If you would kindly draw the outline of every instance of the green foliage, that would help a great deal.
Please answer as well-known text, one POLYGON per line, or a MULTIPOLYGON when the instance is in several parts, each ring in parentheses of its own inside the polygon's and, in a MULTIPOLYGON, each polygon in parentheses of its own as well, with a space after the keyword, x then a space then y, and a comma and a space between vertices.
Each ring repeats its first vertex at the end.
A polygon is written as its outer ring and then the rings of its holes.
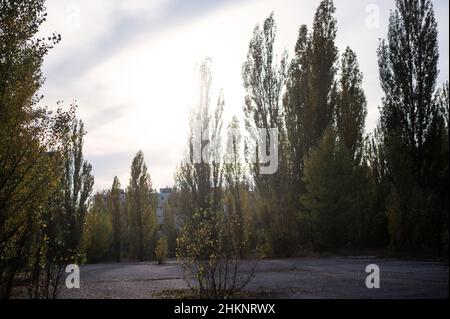
POLYGON ((146 166, 143 153, 139 151, 133 160, 131 168, 131 177, 127 192, 127 201, 129 217, 129 230, 130 258, 136 258, 140 261, 151 258, 153 253, 156 242, 156 206, 154 202, 153 192, 151 179, 146 166))
POLYGON ((380 128, 382 139, 379 146, 385 154, 386 172, 389 182, 389 189, 385 200, 391 238, 391 247, 396 251, 420 253, 426 251, 435 253, 442 252, 445 245, 442 234, 447 231, 449 206, 448 195, 448 107, 445 115, 445 103, 439 103, 443 100, 435 97, 436 84, 438 73, 438 59, 437 26, 431 1, 411 0, 396 0, 396 9, 390 16, 387 40, 381 42, 378 52, 381 85, 385 94, 381 111, 380 128))
POLYGON ((344 142, 339 140, 336 133, 332 128, 326 131, 322 141, 317 148, 313 150, 305 163, 305 175, 304 179, 307 191, 301 198, 303 204, 308 213, 308 217, 313 229, 313 247, 318 250, 337 251, 347 248, 363 248, 373 247, 373 228, 377 222, 373 212, 373 205, 372 201, 374 189, 371 182, 368 166, 355 166, 351 155, 344 142))
MULTIPOLYGON (((262 236, 258 236, 260 241, 267 242, 271 250, 270 255, 289 256, 293 254, 297 248, 293 243, 298 239, 297 232, 295 207, 288 204, 292 195, 289 186, 289 168, 286 146, 286 135, 283 124, 282 91, 286 80, 287 56, 285 51, 278 63, 274 49, 274 45, 276 37, 276 23, 272 13, 264 22, 263 28, 255 27, 249 46, 247 57, 242 69, 242 75, 246 92, 244 111, 245 119, 245 125, 249 138, 244 142, 247 150, 252 146, 261 147, 255 138, 257 129, 278 129, 279 139, 277 153, 279 161, 278 170, 274 175, 260 175, 260 163, 250 163, 250 172, 253 180, 256 200, 255 210, 258 221, 263 229, 262 236)), ((270 149, 273 142, 268 136, 266 146, 270 149)))
POLYGON ((252 278, 254 274, 254 267, 242 267, 242 262, 239 257, 241 248, 245 243, 232 236, 232 229, 236 221, 231 216, 227 216, 222 212, 214 213, 210 211, 203 211, 193 215, 191 220, 185 226, 181 235, 177 241, 177 257, 181 262, 188 284, 196 292, 198 297, 219 299, 230 298, 245 287, 252 278))
POLYGON ((110 193, 109 202, 109 208, 111 211, 112 235, 113 239, 112 240, 113 259, 117 262, 120 262, 121 256, 121 250, 122 224, 122 217, 124 210, 124 206, 122 202, 121 203, 120 183, 117 177, 115 177, 113 183, 110 193))
POLYGON ((223 184, 224 177, 227 181, 228 190, 232 189, 237 190, 240 186, 242 177, 238 166, 229 165, 224 163, 222 144, 222 114, 225 103, 222 94, 219 95, 214 113, 210 111, 210 99, 212 78, 209 59, 205 59, 200 66, 199 73, 199 101, 192 113, 187 157, 176 174, 177 190, 169 201, 170 205, 169 218, 177 217, 178 225, 182 226, 182 231, 177 240, 177 257, 181 262, 189 285, 197 292, 199 297, 212 298, 225 298, 233 296, 235 292, 245 286, 249 279, 242 280, 243 273, 238 271, 242 262, 241 257, 246 244, 238 233, 232 231, 239 229, 235 218, 241 214, 235 214, 237 210, 223 212, 226 194, 223 184))
POLYGON ((276 25, 273 13, 265 19, 262 30, 258 25, 254 28, 252 39, 250 41, 246 60, 242 68, 242 75, 246 92, 245 105, 244 110, 246 121, 246 127, 263 128, 277 128, 281 122, 282 118, 280 98, 286 75, 287 52, 283 52, 281 59, 278 63, 275 58, 274 45, 276 37, 276 25))
POLYGON ((222 151, 222 131, 223 121, 222 119, 225 102, 221 92, 218 97, 216 107, 212 110, 211 103, 211 88, 212 82, 211 59, 207 58, 201 62, 198 72, 198 79, 199 91, 198 102, 191 111, 190 118, 190 130, 188 140, 188 144, 187 155, 181 164, 176 175, 176 185, 182 195, 184 200, 182 222, 187 222, 195 211, 211 209, 217 210, 221 209, 222 197, 223 170, 222 151))
POLYGON ((283 100, 283 104, 285 111, 285 120, 287 141, 286 146, 288 162, 287 177, 289 184, 287 188, 291 193, 287 200, 289 206, 299 218, 300 248, 310 248, 313 240, 313 230, 306 212, 299 197, 307 191, 303 181, 305 166, 304 162, 311 150, 319 144, 326 129, 332 125, 338 98, 338 88, 336 83, 338 52, 335 41, 337 31, 334 5, 332 1, 326 0, 321 2, 315 14, 312 30, 310 32, 305 24, 300 27, 297 42, 295 48, 295 56, 290 65, 286 85, 286 90, 283 100))
POLYGON ((179 220, 179 216, 181 211, 179 205, 181 198, 181 193, 177 190, 173 190, 166 203, 164 207, 164 223, 162 227, 162 230, 167 242, 167 247, 168 255, 172 257, 176 256, 176 241, 179 234, 179 229, 177 221, 179 220))
POLYGON ((86 261, 89 263, 95 263, 107 259, 111 253, 112 243, 112 227, 111 214, 109 213, 107 204, 108 194, 105 192, 94 194, 93 204, 86 216, 82 241, 82 246, 83 250, 86 255, 86 261))
POLYGON ((88 201, 93 189, 94 178, 91 173, 92 169, 91 165, 83 159, 83 147, 85 131, 83 122, 75 120, 70 126, 65 134, 62 149, 64 170, 60 180, 62 189, 63 205, 61 208, 64 212, 66 216, 66 227, 64 230, 66 235, 67 249, 74 254, 78 254, 86 215, 88 208, 88 201))
MULTIPOLYGON (((287 131, 293 154, 293 159, 301 160, 313 147, 317 146, 321 139, 325 130, 331 125, 336 105, 337 92, 336 79, 338 52, 335 41, 337 31, 334 5, 332 0, 323 0, 320 4, 315 13, 312 31, 308 32, 307 25, 301 25, 295 49, 295 56, 290 65, 286 93, 284 99, 284 106, 286 110, 286 121, 287 131)), ((301 162, 299 162, 300 167, 295 167, 301 170, 301 162)))
MULTIPOLYGON (((142 152, 138 152, 132 163, 132 168, 130 184, 126 191, 122 190, 118 178, 114 178, 111 190, 98 193, 93 197, 93 203, 87 213, 83 236, 83 250, 86 255, 87 262, 97 262, 111 260, 118 262, 124 257, 141 261, 152 259, 156 246, 156 231, 157 225, 155 206, 155 194, 151 186, 151 178, 147 171, 142 152)), ((173 228, 172 241, 175 242, 176 230, 173 223, 173 228)), ((168 228, 169 224, 163 226, 168 228)))
MULTIPOLYGON (((35 37, 46 17, 44 0, 0 1, 0 298, 9 298, 18 276, 25 279, 26 291, 31 298, 56 298, 65 265, 82 261, 84 253, 89 263, 112 259, 118 262, 125 256, 143 261, 155 256, 160 264, 168 255, 178 255, 190 283, 201 297, 228 298, 244 287, 253 275, 253 267, 242 268, 243 258, 256 249, 264 256, 288 257, 303 248, 337 251, 344 248, 373 248, 389 246, 396 252, 448 254, 449 179, 448 82, 437 90, 438 60, 437 25, 431 0, 396 0, 396 8, 390 15, 387 38, 379 43, 378 56, 381 86, 384 92, 379 125, 368 143, 364 136, 367 103, 362 86, 363 77, 355 53, 347 47, 338 66, 339 53, 335 44, 337 29, 333 0, 322 0, 315 14, 312 29, 300 26, 294 57, 289 65, 285 51, 277 61, 275 49, 276 25, 273 14, 254 30, 241 72, 245 91, 244 112, 246 139, 229 138, 225 155, 222 149, 222 129, 225 101, 222 93, 218 96, 216 109, 211 109, 212 74, 209 59, 204 59, 199 68, 200 86, 198 104, 191 114, 187 155, 176 174, 177 187, 166 205, 161 239, 157 240, 155 193, 142 152, 138 152, 132 162, 129 186, 124 193, 116 176, 110 191, 95 194, 90 202, 94 180, 91 165, 83 158, 84 124, 75 118, 75 106, 64 112, 60 103, 55 114, 38 105, 41 99, 37 94, 44 81, 41 70, 45 55, 61 38, 56 33, 43 40, 35 37), (260 164, 244 163, 240 153, 258 145, 254 137, 257 128, 279 128, 279 168, 274 175, 259 174, 260 164)), ((239 129, 239 122, 234 118, 229 128, 239 129)))
POLYGON ((352 159, 356 165, 360 164, 363 154, 364 148, 364 136, 365 122, 367 114, 367 101, 362 86, 363 76, 359 69, 359 66, 356 55, 348 46, 342 57, 341 74, 339 84, 338 100, 335 113, 336 117, 336 125, 339 136, 349 151, 352 159))
POLYGON ((31 246, 31 250, 28 256, 29 260, 26 272, 29 283, 28 290, 30 298, 57 298, 60 282, 66 266, 72 263, 78 263, 82 261, 82 253, 80 245, 84 222, 84 216, 87 209, 87 202, 92 190, 93 178, 90 172, 91 168, 89 164, 83 160, 82 152, 84 135, 83 122, 75 120, 69 120, 72 116, 66 116, 59 125, 64 125, 61 131, 61 143, 55 146, 55 151, 47 155, 52 165, 52 173, 47 172, 48 176, 53 177, 47 188, 52 192, 48 193, 47 202, 39 207, 40 217, 37 221, 32 232, 33 240, 31 246))
MULTIPOLYGON (((224 199, 224 203, 227 212, 236 222, 232 231, 234 236, 239 242, 249 244, 252 236, 252 231, 251 226, 253 221, 249 205, 249 186, 245 172, 245 168, 241 158, 242 146, 242 138, 239 126, 239 121, 234 116, 228 127, 228 135, 224 169, 225 192, 224 199)), ((240 256, 244 257, 251 247, 247 245, 240 247, 240 256)))
POLYGON ((161 237, 158 241, 155 250, 155 256, 158 263, 158 264, 162 264, 166 260, 167 254, 167 239, 166 241, 165 237, 161 237))
POLYGON ((33 298, 56 298, 58 285, 63 266, 79 256, 68 248, 67 227, 72 211, 65 210, 65 202, 62 189, 66 144, 72 142, 66 138, 70 135, 69 129, 74 120, 75 106, 65 113, 59 104, 56 113, 51 113, 45 108, 36 106, 42 98, 36 94, 43 83, 41 68, 46 53, 60 40, 60 36, 55 34, 47 39, 36 38, 37 31, 46 18, 44 1, 1 1, 0 6, 0 180, 0 298, 9 298, 17 274, 22 273, 27 279, 29 296, 33 298))
POLYGON ((319 145, 311 154, 305 164, 305 175, 304 179, 306 186, 307 192, 302 198, 302 202, 308 213, 310 221, 312 225, 314 237, 314 248, 321 250, 335 250, 341 247, 345 247, 349 242, 349 231, 348 226, 352 223, 351 214, 354 210, 352 199, 354 198, 352 177, 353 169, 350 156, 347 150, 343 147, 337 141, 335 132, 331 129, 324 136, 323 140, 319 145))

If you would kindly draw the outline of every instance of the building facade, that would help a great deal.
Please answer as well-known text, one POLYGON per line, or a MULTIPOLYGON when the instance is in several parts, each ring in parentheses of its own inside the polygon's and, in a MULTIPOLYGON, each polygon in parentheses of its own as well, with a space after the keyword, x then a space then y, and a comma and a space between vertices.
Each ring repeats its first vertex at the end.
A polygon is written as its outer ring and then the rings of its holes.
POLYGON ((167 188, 161 188, 159 193, 157 195, 157 207, 156 211, 157 221, 158 225, 163 225, 164 223, 164 209, 165 205, 167 202, 169 197, 172 192, 172 188, 165 187, 167 188))

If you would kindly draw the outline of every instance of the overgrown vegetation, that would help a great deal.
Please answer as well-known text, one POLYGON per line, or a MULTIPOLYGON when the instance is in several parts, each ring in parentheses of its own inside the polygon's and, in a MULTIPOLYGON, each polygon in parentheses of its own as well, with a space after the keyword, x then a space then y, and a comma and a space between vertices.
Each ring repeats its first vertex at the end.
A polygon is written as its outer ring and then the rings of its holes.
POLYGON ((88 199, 92 190, 93 181, 90 165, 83 160, 82 148, 84 134, 83 123, 75 118, 75 106, 64 112, 60 104, 54 113, 38 105, 41 97, 36 94, 43 82, 41 70, 43 60, 49 49, 59 42, 60 36, 55 34, 46 39, 39 39, 35 37, 40 25, 46 20, 44 1, 2 1, 0 13, 0 193, 0 298, 9 298, 18 278, 25 281, 29 296, 33 298, 53 298, 57 296, 59 282, 66 265, 81 260, 80 243, 88 199))
POLYGON ((198 297, 218 299, 231 298, 245 287, 253 277, 255 270, 255 265, 251 262, 244 262, 241 257, 242 245, 243 243, 239 241, 239 237, 235 237, 232 230, 236 225, 237 221, 231 216, 223 214, 223 212, 214 213, 209 210, 193 214, 191 221, 186 224, 183 233, 178 239, 178 247, 177 256, 181 261, 188 285, 192 288, 198 297))
POLYGON ((188 282, 199 298, 231 298, 244 288, 256 272, 253 259, 260 257, 290 257, 305 252, 333 252, 366 249, 384 249, 390 252, 422 256, 448 256, 449 230, 448 125, 449 113, 448 82, 439 86, 437 25, 431 0, 396 0, 389 21, 387 38, 380 41, 378 56, 380 83, 384 93, 377 129, 366 135, 367 102, 363 88, 363 78, 356 53, 348 46, 341 55, 335 43, 338 31, 333 0, 322 0, 315 14, 312 27, 300 26, 292 60, 285 51, 275 52, 277 31, 274 13, 253 30, 241 72, 245 93, 243 122, 236 117, 223 129, 225 93, 212 97, 211 59, 205 59, 199 66, 199 95, 191 115, 186 155, 175 172, 175 187, 164 206, 164 224, 158 225, 156 213, 158 199, 142 152, 138 152, 132 161, 128 186, 123 188, 116 176, 110 189, 92 194, 94 179, 91 165, 83 158, 83 145, 86 133, 83 122, 76 117, 74 104, 65 110, 61 102, 54 113, 40 106, 41 97, 37 93, 43 82, 42 63, 49 50, 61 40, 57 33, 44 40, 35 36, 46 18, 44 0, 0 1, 0 298, 10 298, 15 287, 22 286, 30 298, 56 298, 65 267, 71 263, 131 260, 164 262, 167 257, 177 257, 182 265, 188 282), (251 151, 264 149, 264 141, 269 150, 275 145, 278 167, 274 174, 261 174, 262 163, 252 161, 251 151), (276 140, 269 133, 265 141, 255 139, 257 129, 279 131, 276 140))

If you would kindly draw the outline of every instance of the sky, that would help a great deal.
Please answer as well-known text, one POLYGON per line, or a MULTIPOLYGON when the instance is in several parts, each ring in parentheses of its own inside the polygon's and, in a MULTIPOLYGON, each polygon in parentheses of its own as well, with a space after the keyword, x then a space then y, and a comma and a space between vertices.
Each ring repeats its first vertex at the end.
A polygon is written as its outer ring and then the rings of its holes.
MULTIPOLYGON (((62 41, 47 55, 43 70, 46 81, 40 92, 45 96, 43 102, 52 109, 59 100, 68 105, 74 102, 78 105, 77 115, 84 121, 87 131, 84 147, 85 158, 92 164, 95 181, 94 190, 110 189, 114 176, 118 176, 124 188, 128 185, 131 162, 137 151, 142 150, 155 188, 173 186, 175 169, 182 159, 187 144, 188 120, 189 111, 194 105, 196 89, 196 66, 206 57, 212 57, 213 85, 213 99, 223 89, 225 100, 224 124, 234 115, 241 116, 245 93, 242 83, 241 73, 254 27, 273 12, 277 23, 276 51, 279 57, 285 49, 292 58, 299 27, 303 24, 311 26, 319 0, 89 0, 47 0, 48 19, 39 32, 43 35, 61 33, 62 41)), ((394 7, 394 0, 335 0, 338 24, 337 45, 341 53, 349 46, 357 53, 364 78, 363 83, 368 102, 367 132, 371 132, 376 125, 382 93, 379 82, 376 52, 380 39, 386 36, 389 13, 394 7)), ((439 27, 440 63, 439 84, 449 79, 449 0, 433 0, 439 27)))

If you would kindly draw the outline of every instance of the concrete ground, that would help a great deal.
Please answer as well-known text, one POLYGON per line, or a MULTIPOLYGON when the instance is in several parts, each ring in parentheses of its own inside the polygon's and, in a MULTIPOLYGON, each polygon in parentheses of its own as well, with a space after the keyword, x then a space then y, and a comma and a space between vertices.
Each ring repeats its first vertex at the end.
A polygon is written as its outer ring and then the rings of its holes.
MULTIPOLYGON (((449 263, 410 261, 356 257, 336 258, 313 259, 313 258, 259 261, 256 265, 256 275, 245 290, 256 297, 277 298, 346 298, 449 298, 449 263), (365 271, 368 264, 377 264, 380 269, 380 289, 368 289, 365 284, 367 274, 365 271)), ((84 265, 80 267, 80 289, 72 289, 62 288, 60 298, 158 298, 169 295, 174 291, 182 291, 188 289, 180 265, 175 261, 169 261, 163 265, 158 265, 154 263, 132 263, 84 265)))

